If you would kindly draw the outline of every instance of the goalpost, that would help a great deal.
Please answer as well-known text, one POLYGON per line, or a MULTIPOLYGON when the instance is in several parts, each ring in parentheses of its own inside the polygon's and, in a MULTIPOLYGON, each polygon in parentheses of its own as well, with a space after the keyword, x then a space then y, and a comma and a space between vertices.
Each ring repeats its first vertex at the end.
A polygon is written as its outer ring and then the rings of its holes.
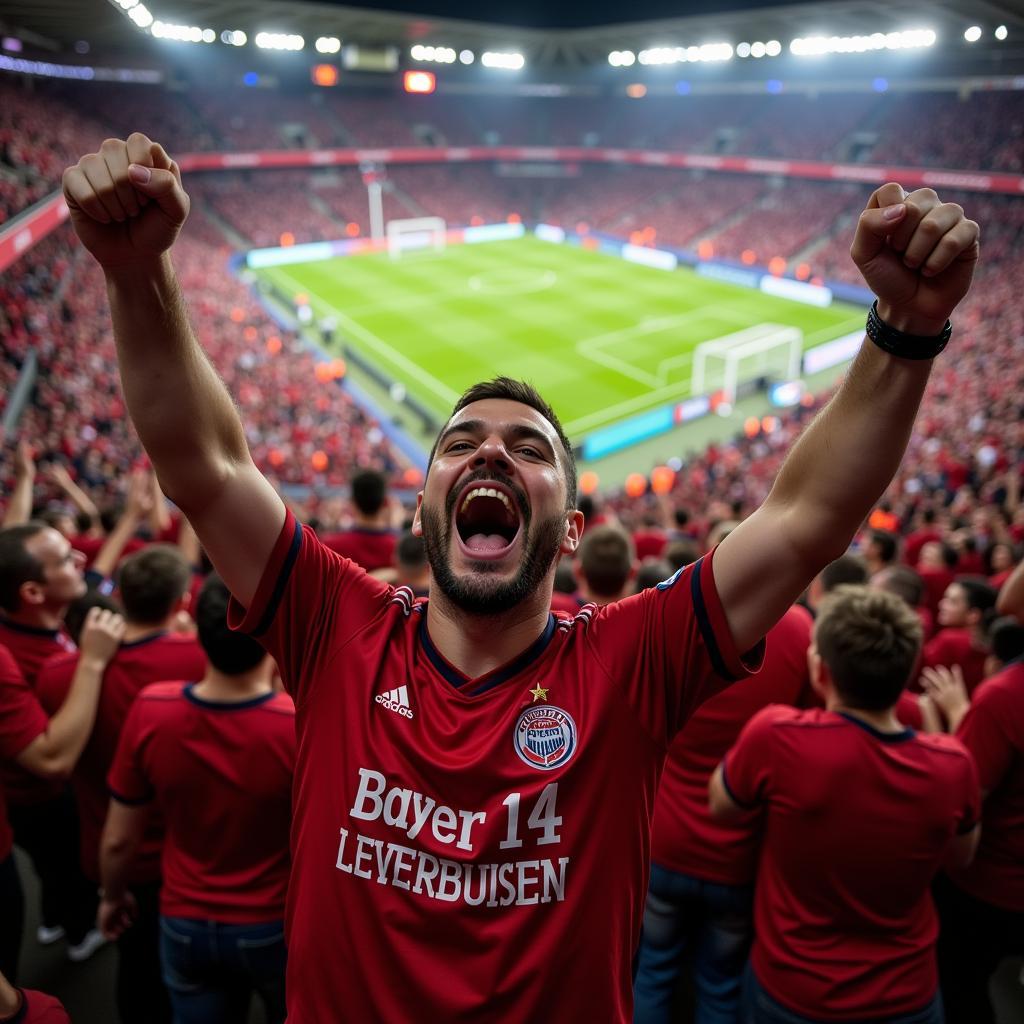
POLYGON ((445 250, 447 238, 447 226, 445 220, 439 217, 423 217, 419 218, 390 220, 386 226, 387 249, 391 259, 400 259, 405 252, 414 250, 433 249, 436 253, 445 250))
POLYGON ((721 364, 721 388, 727 402, 735 404, 737 387, 741 383, 772 373, 787 381, 799 379, 801 373, 803 344, 803 332, 799 328, 770 323, 763 323, 750 328, 701 343, 695 350, 690 392, 697 396, 710 390, 708 379, 709 362, 721 364))

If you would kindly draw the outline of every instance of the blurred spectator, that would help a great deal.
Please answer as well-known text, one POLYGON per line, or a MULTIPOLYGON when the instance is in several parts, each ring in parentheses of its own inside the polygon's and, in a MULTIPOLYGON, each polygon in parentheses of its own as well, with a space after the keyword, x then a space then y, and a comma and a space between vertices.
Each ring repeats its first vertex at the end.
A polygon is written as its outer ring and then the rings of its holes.
POLYGON ((635 557, 631 539, 625 531, 616 526, 604 525, 593 527, 585 532, 577 553, 576 568, 580 595, 585 603, 593 603, 602 606, 620 599, 631 592, 631 581, 635 573, 635 557))
POLYGON ((987 634, 989 620, 993 617, 997 594, 982 578, 959 577, 948 587, 940 604, 937 622, 940 631, 924 646, 922 661, 924 667, 951 667, 955 665, 961 669, 968 692, 972 692, 984 678, 985 662, 989 652, 987 634))
POLYGON ((349 558, 369 571, 394 565, 397 537, 391 526, 392 507, 388 496, 387 481, 383 474, 373 470, 364 470, 356 474, 351 480, 351 497, 354 513, 353 521, 349 527, 323 537, 323 544, 343 557, 349 558))

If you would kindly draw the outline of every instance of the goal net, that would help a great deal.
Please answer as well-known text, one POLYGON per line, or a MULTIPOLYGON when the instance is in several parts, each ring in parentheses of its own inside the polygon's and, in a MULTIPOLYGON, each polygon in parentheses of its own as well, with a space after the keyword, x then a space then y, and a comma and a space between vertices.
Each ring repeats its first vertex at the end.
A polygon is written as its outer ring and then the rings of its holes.
POLYGON ((398 259, 407 251, 431 249, 437 253, 445 249, 447 236, 447 226, 445 220, 439 217, 424 217, 420 218, 391 220, 386 225, 387 248, 391 259, 398 259))
POLYGON ((764 323, 740 331, 701 343, 695 350, 691 385, 691 394, 698 395, 721 389, 730 404, 735 403, 738 385, 769 375, 782 380, 795 380, 800 377, 803 346, 803 332, 798 328, 770 323, 764 323))

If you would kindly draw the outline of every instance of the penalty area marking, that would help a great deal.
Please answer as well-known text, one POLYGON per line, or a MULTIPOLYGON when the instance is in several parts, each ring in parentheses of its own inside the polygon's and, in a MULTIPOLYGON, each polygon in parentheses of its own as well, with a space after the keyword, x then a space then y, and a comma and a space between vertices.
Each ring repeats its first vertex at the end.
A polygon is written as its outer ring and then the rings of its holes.
POLYGON ((549 269, 539 271, 522 268, 511 267, 487 271, 472 276, 467 280, 470 290, 486 294, 505 295, 524 294, 541 291, 553 287, 558 279, 556 272, 549 269))
MULTIPOLYGON (((330 309, 338 322, 339 327, 375 350, 446 402, 450 406, 456 402, 460 395, 434 377, 374 333, 322 298, 318 293, 314 293, 321 306, 330 309)), ((302 292, 313 291, 279 268, 275 268, 276 273, 290 282, 292 286, 302 292)))

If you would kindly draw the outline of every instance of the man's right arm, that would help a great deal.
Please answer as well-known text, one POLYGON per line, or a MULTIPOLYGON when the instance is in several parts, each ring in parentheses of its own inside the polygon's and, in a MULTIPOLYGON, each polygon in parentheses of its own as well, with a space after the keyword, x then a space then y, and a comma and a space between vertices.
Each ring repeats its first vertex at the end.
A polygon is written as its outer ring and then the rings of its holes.
POLYGON ((64 174, 64 191, 75 230, 105 272, 122 383, 131 418, 164 490, 190 521, 215 566, 236 598, 246 606, 252 599, 285 520, 284 504, 250 459, 241 420, 224 385, 194 337, 168 253, 190 209, 177 166, 157 143, 136 132, 126 141, 107 139, 98 153, 87 155, 64 174))

